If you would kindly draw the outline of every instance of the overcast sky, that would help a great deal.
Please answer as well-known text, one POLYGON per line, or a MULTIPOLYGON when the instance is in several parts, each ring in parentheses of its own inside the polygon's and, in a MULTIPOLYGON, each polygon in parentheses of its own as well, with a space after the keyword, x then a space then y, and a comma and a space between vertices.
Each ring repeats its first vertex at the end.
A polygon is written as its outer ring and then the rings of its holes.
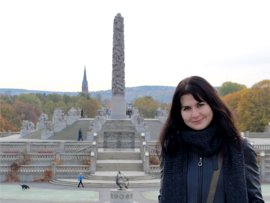
POLYGON ((250 87, 255 83, 265 79, 270 79, 270 1, 202 1, 138 0, 134 1, 128 0, 121 1, 113 0, 88 0, 84 1, 36 0, 31 1, 25 0, 0 0, 0 46, 1 88, 16 88, 38 90, 63 91, 81 91, 84 66, 86 64, 89 91, 94 91, 111 89, 113 21, 117 13, 121 13, 124 18, 125 30, 125 57, 126 87, 149 85, 175 86, 184 78, 194 75, 202 76, 214 86, 219 86, 226 81, 236 82, 250 87))

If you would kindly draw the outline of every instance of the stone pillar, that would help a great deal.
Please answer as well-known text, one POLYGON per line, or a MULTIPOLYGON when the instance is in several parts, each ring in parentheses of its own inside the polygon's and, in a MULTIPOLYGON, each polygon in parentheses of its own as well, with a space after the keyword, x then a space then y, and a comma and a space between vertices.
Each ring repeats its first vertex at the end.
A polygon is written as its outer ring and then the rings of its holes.
POLYGON ((249 138, 249 131, 246 131, 245 136, 247 138, 249 138))
POLYGON ((63 153, 65 152, 65 142, 60 141, 60 152, 63 153))
POLYGON ((97 157, 97 150, 98 152, 97 147, 97 143, 98 142, 94 141, 92 143, 92 150, 95 154, 95 157, 97 157))
POLYGON ((93 140, 97 142, 96 143, 98 142, 98 133, 95 133, 93 134, 94 138, 93 140))
POLYGON ((126 109, 125 88, 125 67, 124 38, 124 19, 119 12, 115 17, 113 31, 114 31, 113 38, 113 62, 112 66, 113 70, 112 73, 112 89, 111 110, 111 114, 110 118, 113 119, 125 119, 126 117, 126 109))
POLYGON ((31 152, 31 142, 26 142, 26 152, 29 153, 31 152))
POLYGON ((12 135, 11 130, 8 130, 7 135, 10 136, 12 135))
POLYGON ((268 124, 268 135, 270 138, 270 121, 268 124))
POLYGON ((51 162, 51 170, 53 173, 53 179, 55 179, 56 171, 56 163, 55 162, 51 162))
POLYGON ((90 161, 91 159, 90 170, 90 174, 95 174, 96 166, 96 161, 95 152, 91 152, 91 157, 90 161))
POLYGON ((265 161, 265 153, 266 152, 262 151, 260 153, 260 169, 261 181, 264 181, 265 179, 266 170, 265 161))
POLYGON ((60 152, 56 152, 56 160, 59 164, 61 161, 61 157, 60 152))
POLYGON ((145 174, 149 174, 150 173, 149 160, 149 153, 147 150, 144 154, 144 168, 145 174))

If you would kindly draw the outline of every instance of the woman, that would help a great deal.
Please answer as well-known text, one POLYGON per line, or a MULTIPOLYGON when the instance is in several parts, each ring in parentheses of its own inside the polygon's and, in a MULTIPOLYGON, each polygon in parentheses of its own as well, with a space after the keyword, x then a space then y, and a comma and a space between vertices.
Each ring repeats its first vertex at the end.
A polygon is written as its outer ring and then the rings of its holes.
POLYGON ((247 139, 243 139, 240 135, 234 123, 232 114, 213 87, 204 79, 200 77, 194 76, 183 80, 178 84, 173 97, 171 110, 159 138, 161 150, 161 184, 159 202, 164 203, 233 203, 264 202, 262 198, 256 157, 255 153, 247 139))

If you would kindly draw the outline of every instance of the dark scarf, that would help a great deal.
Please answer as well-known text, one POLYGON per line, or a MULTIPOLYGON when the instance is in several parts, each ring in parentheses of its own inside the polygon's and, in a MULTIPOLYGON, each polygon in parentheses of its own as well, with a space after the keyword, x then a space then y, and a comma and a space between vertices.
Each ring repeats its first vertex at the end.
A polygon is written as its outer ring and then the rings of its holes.
MULTIPOLYGON (((183 145, 176 156, 166 156, 164 164, 162 185, 161 198, 161 203, 187 203, 187 181, 188 159, 188 150, 190 148, 198 154, 202 156, 210 156, 217 153, 224 141, 218 136, 216 136, 216 126, 211 126, 201 131, 186 130, 181 133, 181 139, 184 144, 183 145)), ((244 161, 243 148, 238 148, 231 144, 226 144, 225 149, 223 166, 226 197, 227 203, 248 203, 248 198, 246 185, 244 161)))

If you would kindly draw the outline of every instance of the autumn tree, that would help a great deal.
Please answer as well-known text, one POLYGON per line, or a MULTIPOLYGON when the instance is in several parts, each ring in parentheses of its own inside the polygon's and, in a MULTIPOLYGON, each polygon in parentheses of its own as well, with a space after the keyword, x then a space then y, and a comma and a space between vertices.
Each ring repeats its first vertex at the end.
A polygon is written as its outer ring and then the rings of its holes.
POLYGON ((16 114, 20 116, 21 120, 27 120, 32 121, 36 126, 36 124, 38 121, 39 117, 41 113, 41 112, 40 108, 29 103, 25 103, 20 101, 16 101, 13 105, 12 107, 13 107, 16 113, 16 114))
POLYGON ((4 127, 5 130, 18 131, 19 131, 21 126, 22 126, 22 122, 20 118, 16 113, 15 110, 11 107, 12 106, 7 104, 5 105, 1 105, 0 109, 1 115, 7 122, 4 121, 5 126, 4 127), (13 127, 11 128, 10 129, 10 124, 13 127))
POLYGON ((83 102, 82 107, 84 111, 84 115, 88 115, 86 116, 90 118, 95 118, 93 117, 97 116, 97 110, 101 108, 101 104, 94 98, 89 99, 91 100, 86 100, 83 102))
POLYGON ((155 100, 150 96, 144 96, 146 97, 137 98, 133 104, 132 107, 137 107, 139 111, 139 113, 145 117, 146 118, 154 118, 155 116, 156 111, 158 107, 158 106, 155 100))
POLYGON ((248 87, 244 86, 246 85, 237 84, 239 83, 228 82, 224 82, 221 87, 218 88, 218 91, 219 93, 222 97, 228 94, 236 92, 248 87))
POLYGON ((235 115, 236 115, 237 125, 240 131, 263 132, 267 126, 270 120, 270 80, 265 80, 255 84, 249 89, 244 89, 235 93, 226 95, 223 99, 231 108, 235 115))

